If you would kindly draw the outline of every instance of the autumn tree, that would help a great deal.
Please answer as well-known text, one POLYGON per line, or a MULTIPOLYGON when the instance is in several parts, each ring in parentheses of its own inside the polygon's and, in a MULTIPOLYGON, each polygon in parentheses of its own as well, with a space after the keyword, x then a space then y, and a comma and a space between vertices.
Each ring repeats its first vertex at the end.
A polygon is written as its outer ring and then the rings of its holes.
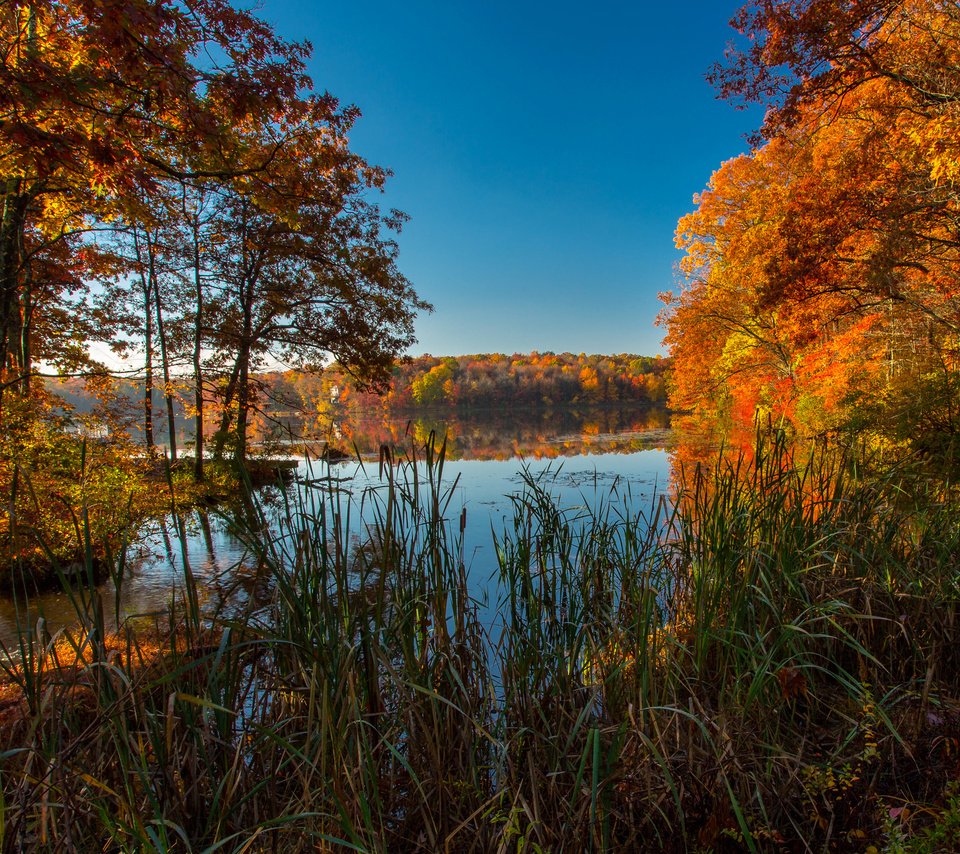
POLYGON ((960 75, 954 62, 960 13, 956 3, 931 0, 754 0, 742 7, 730 23, 743 38, 729 49, 725 62, 715 64, 709 76, 723 97, 739 102, 759 102, 769 107, 763 126, 754 138, 771 139, 804 121, 806 106, 834 107, 848 95, 876 80, 907 94, 914 107, 935 110, 956 102, 960 96, 960 75))
MULTIPOLYGON (((235 455, 244 459, 256 369, 275 358, 314 368, 334 356, 365 385, 384 384, 397 354, 412 342, 414 312, 427 308, 397 269, 393 234, 403 216, 382 213, 371 199, 388 175, 350 151, 347 135, 359 112, 315 92, 304 70, 310 46, 280 40, 265 22, 225 0, 0 0, 0 420, 0 487, 11 501, 0 523, 1 561, 15 562, 24 554, 21 528, 63 547, 59 557, 72 560, 86 548, 61 534, 90 510, 89 531, 114 532, 116 519, 160 510, 146 482, 149 460, 129 442, 127 412, 112 405, 122 395, 87 354, 91 340, 123 344, 142 360, 147 381, 140 418, 152 430, 152 393, 159 367, 172 443, 176 365, 192 366, 197 428, 196 478, 203 478, 204 399, 213 379, 223 380, 235 455), (96 444, 105 501, 94 507, 89 493, 88 456, 42 384, 30 381, 50 367, 88 374, 104 404, 96 415, 111 441, 96 444), (31 470, 29 493, 13 488, 21 466, 31 470), (139 494, 136 513, 120 494, 139 494)), ((95 533, 97 550, 110 538, 95 533)))
MULTIPOLYGON (((6 384, 24 388, 36 348, 56 362, 75 353, 57 348, 58 339, 74 343, 86 337, 87 312, 71 311, 67 317, 81 324, 45 341, 35 310, 38 281, 55 292, 47 301, 55 312, 58 299, 66 303, 72 288, 39 269, 47 259, 65 255, 76 269, 90 262, 94 252, 77 247, 77 236, 150 198, 161 178, 189 174, 231 176, 264 170, 268 164, 248 158, 236 142, 234 124, 260 116, 262 121, 309 82, 302 71, 307 47, 283 42, 262 21, 222 0, 194 0, 180 5, 150 0, 106 0, 98 2, 0 1, 0 309, 0 365, 6 384), (184 158, 183 140, 190 140, 190 160, 184 158)), ((78 272, 72 281, 97 278, 96 265, 78 272)))
POLYGON ((416 404, 433 405, 444 402, 453 403, 455 398, 454 387, 454 379, 459 368, 458 362, 454 359, 448 358, 424 373, 411 383, 411 394, 416 404))
POLYGON ((960 322, 958 200, 954 187, 957 158, 956 108, 960 80, 952 70, 960 57, 960 15, 954 5, 929 2, 764 2, 747 5, 734 22, 748 38, 745 48, 712 74, 726 96, 765 100, 770 107, 754 153, 723 165, 677 231, 687 277, 682 293, 670 299, 666 335, 677 359, 674 402, 751 416, 759 408, 822 430, 846 422, 857 402, 878 398, 922 375, 932 361, 952 371, 960 322))
POLYGON ((273 358, 296 367, 321 364, 331 356, 353 373, 362 386, 385 387, 395 356, 413 342, 413 313, 428 309, 396 267, 397 246, 390 233, 398 231, 404 218, 396 212, 385 215, 364 194, 381 187, 388 174, 348 150, 347 134, 358 114, 354 109, 341 109, 333 97, 310 96, 289 102, 274 125, 254 127, 246 143, 273 156, 270 172, 217 186, 213 228, 218 240, 210 249, 211 280, 210 313, 219 319, 208 334, 216 365, 226 366, 222 393, 223 413, 215 449, 222 451, 229 435, 237 459, 246 456, 249 415, 254 404, 255 372, 273 358))
POLYGON ((304 69, 310 46, 280 40, 265 22, 223 0, 65 2, 0 0, 0 202, 0 387, 26 389, 37 358, 61 367, 83 365, 88 340, 113 338, 125 330, 145 353, 145 419, 150 419, 155 355, 159 354, 168 419, 173 417, 171 364, 185 360, 192 365, 197 438, 196 475, 202 477, 204 401, 220 359, 228 360, 223 382, 226 417, 220 433, 235 432, 238 457, 244 457, 246 417, 252 401, 251 371, 273 358, 319 365, 333 355, 365 384, 383 385, 395 354, 411 343, 413 313, 426 307, 395 267, 396 245, 388 233, 398 229, 403 216, 383 213, 366 195, 379 189, 388 174, 349 151, 347 134, 359 113, 313 91, 304 69), (116 308, 131 305, 118 290, 126 287, 139 307, 137 323, 116 308), (121 235, 124 252, 104 232, 121 235))

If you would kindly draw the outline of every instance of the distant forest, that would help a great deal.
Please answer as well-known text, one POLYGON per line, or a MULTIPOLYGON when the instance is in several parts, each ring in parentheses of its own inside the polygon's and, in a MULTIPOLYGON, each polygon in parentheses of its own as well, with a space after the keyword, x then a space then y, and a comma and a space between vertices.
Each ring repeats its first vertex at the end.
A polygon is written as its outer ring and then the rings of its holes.
POLYGON ((286 373, 270 376, 269 389, 263 389, 279 404, 300 402, 301 408, 322 413, 331 410, 383 408, 388 411, 407 411, 430 408, 485 409, 504 406, 533 408, 564 405, 664 404, 667 396, 666 379, 669 359, 630 354, 598 355, 535 352, 528 354, 481 354, 447 357, 427 355, 395 363, 388 387, 378 390, 366 389, 336 364, 317 374, 286 373))
MULTIPOLYGON (((557 406, 664 405, 667 397, 666 374, 671 360, 659 356, 534 353, 528 354, 482 354, 453 357, 422 356, 394 364, 388 385, 377 390, 363 385, 336 363, 316 372, 278 371, 257 374, 252 385, 255 410, 268 416, 299 415, 321 419, 345 416, 355 412, 407 413, 424 410, 481 410, 507 407, 532 409, 557 406)), ((142 430, 143 406, 143 381, 121 380, 109 381, 101 378, 91 387, 81 379, 50 383, 50 387, 76 414, 104 416, 109 411, 111 425, 142 430)), ((192 387, 186 378, 182 386, 173 378, 173 403, 180 432, 191 413, 192 387)), ((212 383, 205 391, 206 404, 212 413, 224 407, 223 388, 212 383)), ((157 431, 165 430, 162 404, 152 408, 157 431)))

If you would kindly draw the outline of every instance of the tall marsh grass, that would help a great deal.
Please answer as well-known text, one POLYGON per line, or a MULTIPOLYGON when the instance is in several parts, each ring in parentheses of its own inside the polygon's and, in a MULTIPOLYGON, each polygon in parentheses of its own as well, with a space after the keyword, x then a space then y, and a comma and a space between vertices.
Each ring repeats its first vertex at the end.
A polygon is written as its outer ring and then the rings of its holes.
POLYGON ((465 560, 464 525, 444 474, 444 447, 400 460, 380 458, 384 485, 350 497, 332 476, 284 493, 279 510, 250 501, 236 526, 270 595, 218 613, 203 611, 193 581, 162 627, 129 626, 108 637, 92 596, 77 596, 78 629, 52 638, 30 631, 5 663, 0 766, 0 840, 4 851, 362 851, 381 852, 709 851, 936 850, 935 838, 953 850, 958 798, 950 786, 960 752, 960 669, 956 619, 960 518, 950 491, 901 472, 863 478, 849 459, 817 451, 801 458, 777 435, 760 439, 756 453, 681 474, 675 496, 633 513, 610 501, 589 510, 560 508, 545 484, 530 477, 513 500, 513 519, 494 535, 498 566, 494 610, 481 601, 465 560))

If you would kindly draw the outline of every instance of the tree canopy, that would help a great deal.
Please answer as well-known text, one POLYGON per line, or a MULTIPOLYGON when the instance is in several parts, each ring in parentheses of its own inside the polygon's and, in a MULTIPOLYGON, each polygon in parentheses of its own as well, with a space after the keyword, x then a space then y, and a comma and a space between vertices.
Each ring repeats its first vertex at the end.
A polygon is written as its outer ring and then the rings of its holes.
POLYGON ((949 393, 958 369, 960 306, 958 101, 960 90, 960 8, 956 4, 914 0, 761 2, 746 5, 734 21, 748 38, 745 47, 712 75, 725 96, 766 100, 770 107, 756 149, 721 166, 676 231, 686 279, 679 293, 669 295, 664 320, 677 371, 671 400, 676 407, 748 417, 764 411, 816 432, 856 422, 869 411, 870 422, 916 436, 918 396, 943 435, 960 429, 949 393))
POLYGON ((394 233, 404 221, 401 213, 383 213, 369 196, 382 188, 389 172, 368 163, 349 148, 349 132, 360 113, 315 90, 304 68, 311 46, 281 40, 263 20, 222 0, 129 0, 0 2, 0 388, 28 394, 38 361, 67 370, 90 365, 86 345, 93 340, 130 343, 145 356, 148 376, 153 358, 161 358, 169 409, 170 364, 191 365, 201 417, 205 386, 220 388, 234 416, 222 426, 238 436, 233 448, 243 457, 248 376, 271 355, 301 366, 334 357, 366 385, 385 384, 395 356, 413 342, 414 313, 428 308, 397 268, 394 233))

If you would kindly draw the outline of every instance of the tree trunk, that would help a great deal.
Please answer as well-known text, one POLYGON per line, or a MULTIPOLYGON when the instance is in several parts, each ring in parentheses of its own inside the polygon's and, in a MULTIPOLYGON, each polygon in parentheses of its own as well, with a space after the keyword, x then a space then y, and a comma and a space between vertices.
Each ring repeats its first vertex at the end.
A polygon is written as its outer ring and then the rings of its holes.
POLYGON ((152 307, 152 290, 150 281, 143 266, 142 249, 138 230, 135 226, 133 230, 133 240, 139 268, 143 299, 144 319, 144 361, 145 373, 143 407, 144 415, 144 437, 146 449, 152 457, 155 452, 155 441, 153 427, 153 379, 152 362, 153 350, 152 307))
POLYGON ((245 275, 240 290, 242 305, 242 326, 240 346, 238 351, 239 373, 237 400, 237 414, 235 458, 241 464, 245 461, 247 449, 247 431, 250 402, 250 378, 249 374, 253 336, 253 303, 256 286, 256 275, 251 268, 250 261, 246 251, 246 223, 244 220, 244 265, 245 275))
POLYGON ((243 351, 241 356, 237 402, 236 440, 235 447, 235 460, 241 464, 245 463, 247 448, 247 435, 248 413, 250 404, 249 385, 249 346, 244 342, 243 351))
MULTIPOLYGON (((2 211, 0 215, 0 404, 9 371, 14 374, 14 385, 22 395, 29 392, 29 380, 28 373, 32 358, 29 323, 32 312, 32 295, 21 280, 24 251, 23 242, 31 193, 25 190, 25 178, 18 176, 9 176, 4 180, 2 211)), ((33 5, 27 5, 26 55, 33 60, 38 55, 37 15, 33 5)), ((18 27, 21 9, 16 12, 18 27)))
POLYGON ((151 457, 155 452, 155 444, 153 428, 153 409, 152 332, 152 308, 149 287, 144 287, 145 333, 145 378, 144 401, 144 419, 145 445, 151 457))
MULTIPOLYGON (((21 290, 20 309, 19 363, 21 380, 18 387, 22 396, 29 397, 31 386, 32 362, 32 324, 34 305, 32 272, 28 261, 23 270, 23 282, 21 290)), ((24 257, 23 249, 21 241, 21 257, 24 257)))
POLYGON ((236 389, 239 378, 240 365, 239 356, 233 368, 224 393, 222 401, 223 411, 218 429, 214 437, 214 456, 218 459, 222 458, 227 436, 232 420, 231 407, 236 393, 236 389))
POLYGON ((174 401, 170 377, 169 362, 158 277, 156 273, 155 262, 155 246, 151 242, 150 251, 150 278, 152 282, 157 325, 157 335, 160 347, 161 360, 164 382, 164 391, 170 448, 170 456, 172 463, 177 461, 177 449, 175 424, 174 401))
POLYGON ((195 451, 194 478, 196 482, 202 482, 204 478, 203 462, 204 446, 204 407, 202 362, 201 358, 204 299, 200 262, 199 205, 198 201, 198 209, 192 222, 194 279, 195 289, 195 309, 193 361, 195 392, 195 451))
MULTIPOLYGON (((22 240, 29 198, 22 190, 23 181, 19 178, 8 178, 4 184, 2 212, 0 216, 0 376, 5 376, 9 370, 17 367, 19 359, 21 319, 20 314, 20 275, 22 240)), ((0 383, 0 395, 2 395, 2 383, 0 383)))

